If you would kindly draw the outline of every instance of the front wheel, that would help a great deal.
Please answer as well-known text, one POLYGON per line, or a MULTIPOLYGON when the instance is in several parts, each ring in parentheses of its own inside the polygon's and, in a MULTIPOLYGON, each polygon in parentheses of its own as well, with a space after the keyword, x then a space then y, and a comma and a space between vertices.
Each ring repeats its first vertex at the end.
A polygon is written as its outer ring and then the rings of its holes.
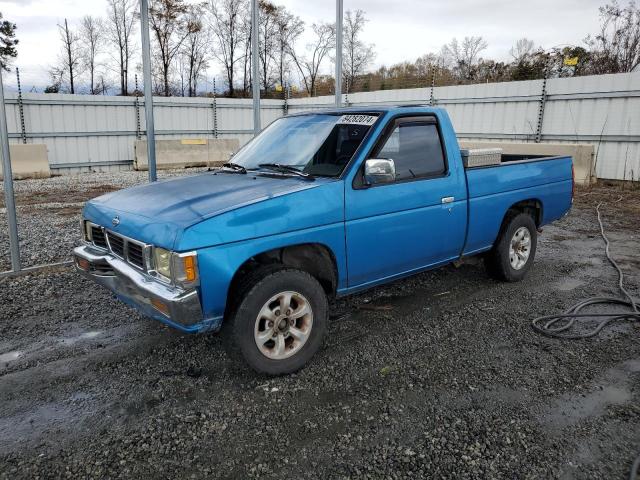
POLYGON ((497 240, 492 249, 485 257, 485 264, 487 271, 492 277, 502 281, 515 282, 523 279, 531 267, 534 259, 537 245, 537 228, 531 216, 526 213, 509 213, 504 222, 497 240))
POLYGON ((233 348, 240 352, 246 362, 257 372, 270 375, 278 375, 292 373, 303 367, 321 347, 326 331, 328 308, 326 294, 317 280, 306 272, 292 269, 280 269, 255 275, 238 300, 238 306, 230 319, 230 324, 225 327, 231 330, 233 348))

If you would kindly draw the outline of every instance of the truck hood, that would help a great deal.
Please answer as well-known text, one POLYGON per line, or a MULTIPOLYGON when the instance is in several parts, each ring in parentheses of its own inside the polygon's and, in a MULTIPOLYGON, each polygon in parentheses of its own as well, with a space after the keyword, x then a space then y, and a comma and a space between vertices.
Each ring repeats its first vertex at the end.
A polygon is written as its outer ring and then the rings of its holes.
POLYGON ((123 235, 166 248, 173 248, 177 237, 183 230, 208 218, 252 204, 291 193, 313 188, 333 180, 320 178, 313 182, 293 177, 281 177, 275 178, 261 175, 218 173, 208 173, 149 183, 106 194, 89 201, 85 206, 83 217, 123 235))

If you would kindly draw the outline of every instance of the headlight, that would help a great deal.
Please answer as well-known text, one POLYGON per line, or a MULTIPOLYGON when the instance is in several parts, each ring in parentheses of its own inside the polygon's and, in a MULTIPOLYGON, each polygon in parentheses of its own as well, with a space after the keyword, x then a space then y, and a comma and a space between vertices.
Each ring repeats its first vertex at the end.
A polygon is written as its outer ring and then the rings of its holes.
POLYGON ((83 239, 87 242, 92 242, 91 227, 90 223, 86 220, 82 220, 81 222, 81 226, 83 235, 83 239))
POLYGON ((174 284, 183 287, 189 287, 197 285, 199 281, 197 260, 197 256, 196 252, 180 253, 175 253, 159 247, 155 247, 153 252, 154 264, 154 270, 159 274, 171 281, 174 284))
POLYGON ((156 247, 154 250, 154 268, 156 272, 170 280, 171 278, 171 252, 165 249, 160 248, 156 247))

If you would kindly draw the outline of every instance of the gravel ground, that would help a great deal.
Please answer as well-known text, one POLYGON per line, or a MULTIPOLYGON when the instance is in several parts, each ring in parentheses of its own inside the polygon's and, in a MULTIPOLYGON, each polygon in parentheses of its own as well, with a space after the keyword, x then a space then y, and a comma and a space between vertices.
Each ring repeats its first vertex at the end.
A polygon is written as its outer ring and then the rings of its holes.
MULTIPOLYGON (((622 323, 587 341, 567 342, 537 336, 528 325, 534 316, 559 312, 586 296, 616 294, 616 274, 606 261, 593 207, 599 200, 609 203, 602 209, 614 256, 626 273, 630 292, 639 297, 640 192, 621 192, 617 186, 580 191, 571 215, 543 231, 535 264, 527 279, 517 284, 501 284, 488 279, 479 262, 472 260, 334 302, 327 343, 309 367, 295 375, 273 379, 263 378, 228 360, 216 335, 184 336, 141 316, 67 268, 0 281, 0 478, 507 478, 625 478, 640 448, 640 326, 622 323)), ((65 259, 77 236, 80 203, 101 192, 143 181, 145 175, 128 172, 16 182, 24 258, 33 264, 65 259)), ((0 251, 7 250, 6 230, 0 230, 0 251)))

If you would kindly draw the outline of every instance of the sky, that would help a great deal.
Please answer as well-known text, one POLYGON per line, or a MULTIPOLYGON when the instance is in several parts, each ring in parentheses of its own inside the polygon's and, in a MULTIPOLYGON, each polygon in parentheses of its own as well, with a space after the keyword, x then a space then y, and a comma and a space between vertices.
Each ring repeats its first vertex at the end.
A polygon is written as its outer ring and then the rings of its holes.
MULTIPOLYGON (((498 60, 509 60, 509 48, 520 38, 525 37, 546 48, 568 44, 581 44, 586 35, 597 31, 599 23, 598 8, 606 0, 484 0, 344 0, 344 10, 365 10, 368 21, 363 36, 364 41, 375 44, 377 55, 372 68, 384 64, 388 65, 406 60, 412 61, 426 53, 439 51, 442 45, 454 37, 461 39, 466 36, 481 35, 487 40, 489 47, 481 56, 498 60)), ((17 36, 19 40, 17 65, 20 69, 23 86, 42 86, 48 83, 48 66, 55 62, 61 47, 56 26, 67 18, 73 25, 85 15, 104 15, 106 8, 106 0, 0 0, 0 11, 6 19, 18 24, 17 36)), ((274 0, 274 3, 285 6, 309 25, 319 21, 335 22, 335 0, 274 0)), ((4 75, 8 88, 15 87, 15 74, 4 75)), ((210 75, 221 75, 223 69, 213 64, 209 70, 210 75)), ((325 69, 328 74, 332 68, 328 63, 325 69)), ((301 46, 308 42, 302 37, 301 46)))

